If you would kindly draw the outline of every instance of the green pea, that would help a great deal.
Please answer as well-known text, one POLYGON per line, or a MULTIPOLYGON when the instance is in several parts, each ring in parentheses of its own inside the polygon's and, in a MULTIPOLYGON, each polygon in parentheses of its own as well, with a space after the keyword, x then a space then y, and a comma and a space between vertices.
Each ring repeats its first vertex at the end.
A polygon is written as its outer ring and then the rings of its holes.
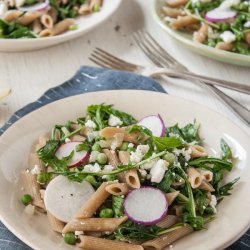
POLYGON ((101 154, 98 154, 97 158, 97 162, 100 164, 106 164, 108 159, 106 155, 103 153, 99 153, 101 154))
POLYGON ((31 203, 32 199, 32 198, 29 194, 25 194, 20 198, 22 199, 20 199, 22 203, 26 206, 31 203))
POLYGON ((112 209, 108 208, 104 208, 106 209, 102 209, 99 214, 100 217, 103 218, 113 218, 114 217, 114 213, 112 209))
POLYGON ((101 152, 101 148, 99 144, 97 143, 95 143, 92 147, 92 151, 96 151, 101 152))
POLYGON ((113 181, 117 179, 117 177, 118 176, 114 175, 110 174, 112 175, 107 175, 105 179, 107 180, 105 181, 113 181))
POLYGON ((126 142, 123 142, 120 148, 121 151, 126 151, 128 148, 128 144, 130 143, 126 142))
POLYGON ((89 175, 83 180, 85 180, 91 184, 92 186, 97 187, 98 187, 98 182, 96 180, 94 176, 89 175))
POLYGON ((43 184, 47 182, 48 180, 48 175, 45 173, 39 173, 37 176, 37 182, 40 182, 38 183, 43 184))
POLYGON ((176 156, 172 153, 168 153, 170 152, 166 153, 163 157, 163 159, 170 163, 172 163, 176 160, 176 156))
POLYGON ((70 232, 68 234, 67 232, 64 236, 64 239, 65 243, 72 245, 75 245, 76 241, 76 238, 74 233, 70 232))

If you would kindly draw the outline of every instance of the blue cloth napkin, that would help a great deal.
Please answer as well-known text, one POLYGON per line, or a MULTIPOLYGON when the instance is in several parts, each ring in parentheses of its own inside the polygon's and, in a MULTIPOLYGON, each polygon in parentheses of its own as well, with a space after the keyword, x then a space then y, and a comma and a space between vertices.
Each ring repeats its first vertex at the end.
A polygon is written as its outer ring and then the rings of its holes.
MULTIPOLYGON (((16 121, 30 112, 42 106, 59 99, 83 93, 106 90, 123 89, 134 89, 161 92, 165 93, 165 91, 159 83, 149 78, 134 74, 120 71, 109 70, 105 69, 83 66, 77 72, 71 79, 60 85, 47 91, 36 101, 27 105, 13 114, 9 120, 0 130, 0 135, 16 121)), ((0 222, 0 250, 30 250, 31 248, 27 246, 15 236, 0 222)), ((227 249, 229 250, 241 250, 250 249, 250 229, 246 234, 235 243, 227 249)))

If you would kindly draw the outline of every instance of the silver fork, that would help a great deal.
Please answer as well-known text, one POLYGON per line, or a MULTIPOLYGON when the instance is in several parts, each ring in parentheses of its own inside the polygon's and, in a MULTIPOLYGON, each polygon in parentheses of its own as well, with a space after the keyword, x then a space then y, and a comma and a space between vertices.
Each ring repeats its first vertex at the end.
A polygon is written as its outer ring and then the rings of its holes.
MULTIPOLYGON (((91 54, 89 58, 91 61, 102 67, 126 71, 128 71, 140 74, 147 76, 150 76, 155 75, 154 71, 155 72, 159 73, 162 69, 157 67, 146 67, 139 65, 133 64, 116 57, 113 55, 99 48, 96 48, 91 54)), ((228 96, 227 96, 216 88, 214 89, 218 90, 218 95, 220 94, 219 93, 224 96, 223 101, 227 103, 237 115, 245 122, 249 125, 250 125, 250 111, 248 110, 240 104, 228 96), (224 100, 224 99, 229 98, 226 100, 231 100, 233 104, 232 105, 224 100)), ((186 69, 181 65, 176 66, 181 69, 186 69)))
MULTIPOLYGON (((181 70, 181 72, 191 72, 186 67, 181 64, 168 53, 148 32, 144 31, 139 31, 133 34, 134 39, 137 44, 152 62, 159 67, 169 67, 172 69, 181 70)), ((195 83, 202 84, 209 90, 215 94, 225 104, 240 118, 247 124, 250 125, 250 110, 243 106, 235 100, 230 97, 211 84, 207 84, 207 81, 204 77, 204 81, 200 81, 199 79, 195 79, 195 83)))

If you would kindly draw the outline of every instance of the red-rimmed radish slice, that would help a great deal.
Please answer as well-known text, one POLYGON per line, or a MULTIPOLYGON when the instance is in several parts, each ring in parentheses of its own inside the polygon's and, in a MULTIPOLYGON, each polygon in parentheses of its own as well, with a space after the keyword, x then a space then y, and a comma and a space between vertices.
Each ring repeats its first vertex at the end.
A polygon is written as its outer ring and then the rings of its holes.
POLYGON ((235 17, 237 13, 236 11, 229 9, 223 9, 217 8, 210 11, 205 14, 205 19, 211 22, 218 22, 222 21, 235 17))
POLYGON ((44 197, 44 201, 46 209, 53 215, 58 219, 64 222, 69 222, 73 218, 75 214, 93 194, 95 191, 89 182, 85 181, 81 182, 81 183, 70 181, 67 177, 63 176, 57 176, 51 181, 49 183, 45 191, 44 197))
POLYGON ((150 130, 154 136, 160 137, 165 135, 165 125, 163 120, 159 114, 157 115, 153 115, 147 116, 143 118, 139 121, 138 125, 142 126, 150 130))
POLYGON ((41 11, 46 10, 48 9, 50 5, 49 4, 49 0, 46 0, 46 1, 38 3, 31 5, 27 5, 19 7, 18 9, 22 11, 28 12, 37 11, 41 11))
POLYGON ((70 155, 72 151, 74 151, 74 155, 73 156, 68 162, 68 166, 69 168, 76 167, 83 163, 87 161, 89 157, 89 153, 88 152, 84 150, 80 151, 77 152, 76 149, 77 145, 81 144, 83 142, 69 141, 71 142, 67 142, 61 145, 56 152, 56 157, 61 160, 62 159, 70 155))
POLYGON ((124 208, 125 212, 129 219, 137 223, 145 225, 151 225, 155 224, 163 219, 166 214, 168 209, 168 205, 165 194, 160 190, 156 188, 145 186, 134 190, 129 193, 126 198, 124 204, 124 208))

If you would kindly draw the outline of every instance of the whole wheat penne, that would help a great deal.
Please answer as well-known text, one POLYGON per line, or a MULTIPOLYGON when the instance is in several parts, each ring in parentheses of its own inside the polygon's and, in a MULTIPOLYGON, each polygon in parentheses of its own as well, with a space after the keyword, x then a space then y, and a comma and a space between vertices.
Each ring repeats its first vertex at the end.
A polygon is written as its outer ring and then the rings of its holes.
POLYGON ((174 215, 167 215, 166 217, 156 224, 158 226, 162 228, 167 228, 175 224, 179 221, 178 217, 174 215))
MULTIPOLYGON (((140 182, 137 171, 136 169, 132 169, 124 172, 124 177, 125 181, 128 185, 129 187, 134 188, 140 188, 140 182)), ((119 151, 119 159, 122 164, 127 165, 129 163, 129 159, 130 155, 129 152, 125 151, 119 151)))
POLYGON ((24 183, 25 189, 26 187, 26 192, 31 195, 32 199, 32 204, 40 208, 45 209, 44 203, 42 199, 41 198, 40 191, 41 187, 39 183, 38 183, 36 179, 36 175, 35 175, 28 171, 23 171, 21 175, 24 183))
POLYGON ((103 149, 103 151, 106 155, 108 159, 108 163, 113 166, 116 167, 118 166, 119 162, 118 156, 117 155, 115 151, 107 149, 103 149))
POLYGON ((129 188, 127 184, 125 183, 114 183, 109 185, 104 189, 108 192, 113 195, 125 195, 129 192, 129 188))
POLYGON ((215 47, 216 48, 222 50, 228 51, 232 51, 234 47, 234 44, 232 43, 218 42, 215 47))
POLYGON ((184 205, 174 205, 172 209, 174 214, 178 217, 181 217, 183 213, 184 207, 184 205))
POLYGON ((11 7, 15 7, 15 0, 7 0, 8 5, 11 7))
POLYGON ((42 29, 42 25, 39 19, 35 19, 37 20, 34 20, 32 24, 32 28, 33 32, 35 32, 37 34, 41 32, 43 28, 42 29))
POLYGON ((70 139, 70 140, 75 141, 85 141, 86 139, 84 136, 76 134, 76 135, 71 136, 70 139))
POLYGON ((137 144, 146 140, 147 138, 146 136, 142 136, 139 132, 135 132, 129 133, 125 128, 107 127, 105 128, 103 128, 100 132, 100 136, 103 137, 107 139, 111 139, 113 138, 115 134, 119 133, 123 133, 124 135, 124 141, 129 142, 131 142, 137 144))
POLYGON ((199 185, 199 189, 200 189, 210 192, 214 192, 215 190, 211 184, 204 180, 203 180, 200 186, 199 185))
POLYGON ((178 7, 184 5, 189 1, 187 0, 166 0, 167 5, 171 7, 178 7))
POLYGON ((204 23, 203 22, 199 30, 193 33, 193 39, 195 42, 202 43, 207 39, 208 33, 208 28, 209 28, 208 24, 204 23))
MULTIPOLYGON (((46 37, 53 36, 53 30, 51 29, 45 28, 47 29, 42 30, 39 34, 40 37, 46 37)), ((58 136, 59 139, 59 134, 57 134, 58 136)))
POLYGON ((125 222, 128 219, 125 215, 124 217, 118 218, 94 218, 78 219, 74 219, 72 220, 63 228, 62 233, 80 231, 87 232, 85 231, 100 232, 112 232, 116 230, 119 225, 125 222))
POLYGON ((4 20, 8 22, 11 22, 15 20, 23 14, 23 12, 18 10, 10 10, 8 11, 4 14, 3 19, 4 20))
POLYGON ((70 26, 71 26, 75 23, 74 19, 63 19, 65 20, 61 21, 54 25, 53 31, 53 35, 58 35, 63 33, 67 31, 68 29, 69 31, 70 26))
POLYGON ((44 200, 45 190, 46 189, 40 189, 39 193, 40 191, 40 196, 42 200, 44 200))
POLYGON ((57 19, 58 15, 58 12, 55 8, 51 7, 48 12, 48 13, 51 17, 53 21, 53 23, 55 23, 57 19))
POLYGON ((208 170, 198 169, 197 169, 203 177, 204 180, 208 182, 212 181, 213 177, 213 172, 208 170))
POLYGON ((43 14, 40 18, 41 23, 42 23, 45 28, 49 28, 52 29, 54 24, 52 17, 48 14, 43 14))
POLYGON ((199 22, 200 21, 196 19, 191 16, 178 16, 176 20, 173 20, 170 24, 170 26, 174 29, 179 29, 195 24, 199 22))
POLYGON ((199 145, 190 145, 189 148, 191 148, 191 158, 195 158, 207 156, 207 154, 205 148, 199 145))
POLYGON ((59 233, 62 233, 62 231, 65 225, 65 223, 59 220, 55 217, 48 211, 47 212, 47 216, 52 230, 59 233))
POLYGON ((23 25, 28 25, 32 23, 33 21, 41 16, 41 12, 37 11, 33 11, 35 12, 27 12, 23 15, 21 16, 17 19, 16 20, 17 23, 23 25))
POLYGON ((201 184, 203 180, 203 178, 201 174, 194 168, 193 167, 189 167, 187 170, 188 180, 190 184, 192 187, 193 188, 198 188, 201 184))
POLYGON ((81 5, 78 11, 78 14, 81 15, 85 15, 91 12, 91 9, 89 4, 87 3, 85 3, 81 5))
POLYGON ((105 187, 106 188, 111 183, 105 182, 101 184, 101 185, 96 191, 90 198, 81 208, 77 213, 76 212, 75 218, 89 218, 93 216, 93 215, 97 210, 105 201, 110 195, 110 193, 106 191, 105 187))
POLYGON ((143 250, 143 246, 128 243, 105 239, 88 236, 81 235, 80 237, 79 235, 80 243, 76 246, 89 250, 143 250))
POLYGON ((118 148, 122 145, 124 137, 124 134, 122 133, 116 133, 114 136, 114 137, 111 142, 111 149, 114 150, 117 148, 118 148))
POLYGON ((181 16, 186 15, 184 14, 186 13, 181 10, 176 8, 172 8, 165 6, 164 7, 163 5, 162 10, 164 13, 165 14, 169 17, 176 18, 179 16, 181 16))
POLYGON ((250 45, 250 32, 246 32, 244 36, 244 39, 247 44, 250 45))
POLYGON ((152 240, 147 241, 142 244, 142 245, 144 248, 145 249, 156 250, 160 250, 171 244, 177 240, 193 232, 192 226, 186 225, 184 227, 180 228, 168 233, 164 234, 159 237, 152 240))
POLYGON ((171 205, 176 198, 180 192, 178 191, 173 191, 175 192, 166 193, 165 196, 166 194, 166 198, 169 206, 170 205, 171 205))

